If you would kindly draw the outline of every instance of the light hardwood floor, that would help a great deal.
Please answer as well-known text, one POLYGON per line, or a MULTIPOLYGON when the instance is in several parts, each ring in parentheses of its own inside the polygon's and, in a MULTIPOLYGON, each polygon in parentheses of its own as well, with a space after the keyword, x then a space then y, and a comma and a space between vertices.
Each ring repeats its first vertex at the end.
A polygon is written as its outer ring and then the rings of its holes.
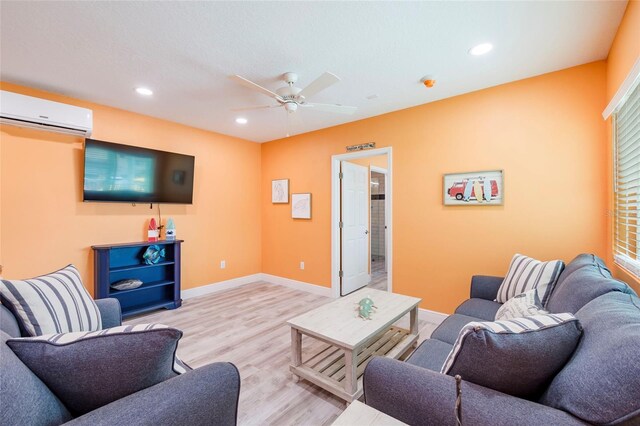
POLYGON ((366 287, 385 291, 387 290, 387 272, 385 271, 385 267, 384 258, 380 258, 375 261, 371 261, 371 282, 366 287))
MULTIPOLYGON (((163 323, 180 329, 185 333, 178 346, 178 356, 194 368, 216 361, 226 361, 234 363, 238 368, 242 379, 238 420, 240 425, 330 425, 346 407, 343 401, 329 393, 303 380, 295 383, 289 370, 290 354, 290 330, 285 322, 291 318, 328 302, 333 299, 263 282, 246 284, 241 287, 184 301, 183 306, 176 310, 161 310, 127 320, 127 324, 154 323, 163 323)), ((303 361, 323 350, 327 346, 307 337, 303 337, 303 361)), ((420 321, 420 342, 428 337, 437 325, 425 321, 420 321)), ((408 327, 408 318, 401 321, 401 326, 408 327)))

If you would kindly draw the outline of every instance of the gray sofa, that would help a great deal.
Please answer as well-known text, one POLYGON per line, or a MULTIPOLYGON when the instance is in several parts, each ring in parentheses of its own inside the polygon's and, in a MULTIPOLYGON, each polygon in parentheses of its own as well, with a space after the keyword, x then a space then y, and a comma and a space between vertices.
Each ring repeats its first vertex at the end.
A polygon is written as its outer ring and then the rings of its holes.
MULTIPOLYGON (((65 424, 98 426, 103 425, 168 425, 186 424, 190 426, 207 425, 236 425, 240 378, 237 369, 231 363, 212 363, 157 384, 103 406, 82 416, 74 418, 70 412, 39 378, 26 367, 6 344, 8 338, 21 336, 18 324, 10 311, 0 304, 0 425, 54 425, 65 424)), ((115 299, 95 300, 101 313, 104 329, 121 325, 121 314, 119 302, 115 299)))
MULTIPOLYGON (((530 400, 515 397, 465 381, 463 376, 462 397, 462 422, 467 425, 577 425, 590 424, 613 425, 619 424, 640 425, 640 300, 629 286, 613 278, 602 260, 594 255, 582 254, 568 264, 560 276, 546 307, 552 313, 571 312, 579 319, 584 331, 578 347, 564 367, 553 379, 543 393, 530 400)), ((502 277, 474 276, 471 283, 471 298, 460 305, 405 362, 378 357, 369 362, 364 374, 365 403, 410 425, 454 425, 455 379, 439 372, 462 327, 472 321, 493 321, 500 304, 494 302, 502 277)))

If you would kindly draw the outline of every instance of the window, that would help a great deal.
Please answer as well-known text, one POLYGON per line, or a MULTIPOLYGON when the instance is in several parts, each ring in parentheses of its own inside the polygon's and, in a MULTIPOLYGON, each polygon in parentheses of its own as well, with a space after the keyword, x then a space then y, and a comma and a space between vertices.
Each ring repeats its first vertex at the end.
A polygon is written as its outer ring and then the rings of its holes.
POLYGON ((640 247, 638 243, 640 220, 640 85, 636 85, 622 105, 613 115, 614 159, 614 213, 613 248, 615 262, 624 267, 636 275, 640 277, 640 247))

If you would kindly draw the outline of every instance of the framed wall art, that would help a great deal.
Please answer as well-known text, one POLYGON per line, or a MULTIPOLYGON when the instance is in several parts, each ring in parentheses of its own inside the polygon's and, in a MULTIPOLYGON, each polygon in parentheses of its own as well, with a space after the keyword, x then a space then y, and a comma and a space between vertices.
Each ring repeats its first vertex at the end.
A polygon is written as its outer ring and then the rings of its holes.
POLYGON ((272 180, 272 203, 277 204, 287 204, 289 201, 289 179, 279 179, 277 180, 272 180))
POLYGON ((292 219, 311 219, 311 193, 300 193, 296 194, 292 194, 292 219))
POLYGON ((492 170, 486 171, 446 174, 443 177, 443 201, 444 205, 469 205, 474 206, 499 205, 503 205, 504 201, 504 191, 503 170, 492 170))

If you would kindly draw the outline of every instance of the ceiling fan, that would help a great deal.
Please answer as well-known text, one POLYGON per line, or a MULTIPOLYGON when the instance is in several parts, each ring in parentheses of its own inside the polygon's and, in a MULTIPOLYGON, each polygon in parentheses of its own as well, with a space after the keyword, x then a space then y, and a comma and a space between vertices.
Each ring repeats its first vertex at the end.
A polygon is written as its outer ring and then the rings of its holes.
POLYGON ((234 75, 230 77, 238 83, 244 86, 257 91, 275 100, 279 104, 275 105, 270 105, 256 106, 233 109, 235 111, 241 111, 261 109, 283 107, 290 114, 296 112, 299 107, 313 110, 344 114, 352 114, 356 111, 357 107, 334 104, 323 104, 307 102, 307 99, 336 83, 340 81, 337 76, 329 72, 325 72, 319 77, 303 89, 296 87, 295 84, 298 79, 298 74, 291 72, 283 73, 283 79, 287 86, 279 88, 274 92, 259 85, 239 75, 234 75))

